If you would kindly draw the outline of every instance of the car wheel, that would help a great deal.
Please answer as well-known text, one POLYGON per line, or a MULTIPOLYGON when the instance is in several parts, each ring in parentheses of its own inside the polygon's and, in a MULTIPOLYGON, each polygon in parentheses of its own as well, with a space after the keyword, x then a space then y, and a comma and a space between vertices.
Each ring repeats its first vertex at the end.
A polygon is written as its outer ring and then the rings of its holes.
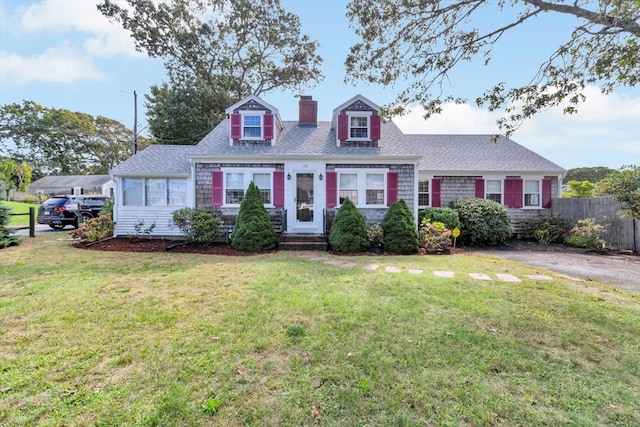
POLYGON ((60 230, 64 228, 64 225, 62 224, 49 224, 49 227, 56 230, 60 230))
POLYGON ((76 229, 78 228, 80 224, 84 222, 86 220, 93 218, 91 214, 86 213, 82 213, 79 217, 78 216, 76 222, 74 225, 76 229))

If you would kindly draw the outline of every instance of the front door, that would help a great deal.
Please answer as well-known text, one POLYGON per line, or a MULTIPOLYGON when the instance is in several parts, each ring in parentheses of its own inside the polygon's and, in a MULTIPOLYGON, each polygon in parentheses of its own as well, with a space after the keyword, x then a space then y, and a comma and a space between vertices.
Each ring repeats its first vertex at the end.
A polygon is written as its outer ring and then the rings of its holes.
POLYGON ((288 201, 287 204, 287 232, 292 233, 298 233, 321 234, 323 231, 323 219, 325 199, 324 195, 323 174, 323 169, 317 168, 315 164, 300 164, 287 173, 291 178, 286 197, 288 201))
POLYGON ((301 227, 312 226, 314 222, 314 173, 306 172, 296 172, 296 224, 301 227))

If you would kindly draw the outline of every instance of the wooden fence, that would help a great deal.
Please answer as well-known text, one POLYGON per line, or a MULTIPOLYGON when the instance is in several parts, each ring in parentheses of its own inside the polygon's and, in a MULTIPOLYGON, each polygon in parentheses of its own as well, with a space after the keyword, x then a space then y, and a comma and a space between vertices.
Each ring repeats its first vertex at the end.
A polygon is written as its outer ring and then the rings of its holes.
POLYGON ((602 237, 609 248, 624 251, 631 251, 638 254, 640 250, 640 221, 627 217, 621 217, 620 212, 623 205, 611 196, 603 196, 594 198, 565 198, 553 199, 552 206, 552 213, 561 216, 570 227, 574 226, 578 220, 588 218, 595 218, 596 223, 606 227, 602 237))

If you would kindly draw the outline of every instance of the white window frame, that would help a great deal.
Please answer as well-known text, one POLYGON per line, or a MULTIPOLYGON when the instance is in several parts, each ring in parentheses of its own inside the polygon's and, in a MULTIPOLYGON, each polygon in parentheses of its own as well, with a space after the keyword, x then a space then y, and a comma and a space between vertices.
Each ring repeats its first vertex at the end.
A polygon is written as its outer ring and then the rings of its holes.
POLYGON ((368 111, 364 111, 360 112, 356 111, 349 111, 347 113, 348 127, 347 131, 348 133, 347 137, 347 141, 371 141, 371 120, 372 112, 368 111), (366 126, 367 132, 367 137, 352 137, 351 134, 352 129, 359 129, 363 127, 359 126, 351 126, 352 118, 365 118, 367 122, 366 126))
POLYGON ((418 182, 418 208, 426 208, 431 206, 431 179, 419 179, 418 182), (427 196, 428 204, 424 205, 420 205, 420 195, 424 195, 425 193, 427 196), (428 189, 426 192, 422 191, 420 191, 420 183, 424 183, 422 182, 427 182, 428 189))
POLYGON ((274 188, 274 181, 273 183, 275 168, 261 168, 257 167, 255 168, 222 168, 223 176, 223 195, 224 199, 223 203, 223 207, 240 207, 241 199, 239 203, 227 203, 227 173, 242 173, 244 186, 242 199, 243 198, 250 183, 253 179, 254 174, 269 174, 270 178, 271 203, 264 203, 265 208, 275 207, 273 204, 274 196, 273 192, 274 188))
POLYGON ((337 169, 337 184, 338 206, 341 206, 340 199, 340 193, 341 189, 340 184, 340 176, 343 174, 352 174, 357 175, 357 187, 358 201, 352 201, 358 208, 371 208, 386 207, 388 194, 387 187, 387 175, 389 171, 388 169, 369 168, 361 169, 349 169, 337 169), (382 174, 384 179, 383 184, 384 195, 382 204, 366 204, 366 196, 367 184, 366 179, 368 174, 382 174))
POLYGON ((538 209, 542 207, 542 179, 534 178, 523 178, 523 204, 522 202, 523 209, 531 208, 532 209, 538 209), (537 182, 537 192, 527 192, 526 186, 527 182, 537 182), (538 204, 527 204, 527 195, 536 195, 538 204))
POLYGON ((489 177, 485 178, 484 189, 485 191, 484 198, 488 200, 492 200, 497 202, 501 204, 504 204, 504 178, 500 178, 489 177), (493 181, 498 182, 500 186, 500 190, 499 193, 491 192, 489 192, 489 181, 493 181), (499 194, 500 196, 500 201, 497 201, 489 198, 488 196, 494 194, 492 195, 499 194))
POLYGON ((123 206, 159 207, 187 207, 188 191, 188 183, 186 178, 156 178, 122 177, 122 186, 123 206), (164 181, 164 187, 163 191, 164 195, 161 201, 159 198, 155 203, 148 203, 148 194, 147 186, 149 180, 159 180, 164 181), (126 184, 129 180, 133 182, 137 182, 141 185, 140 194, 141 200, 136 201, 136 203, 127 203, 126 196, 126 184), (170 194, 170 188, 169 181, 184 181, 183 185, 180 186, 184 188, 184 193, 181 195, 174 195, 170 194), (171 201, 177 198, 185 203, 175 203, 171 201))
MULTIPOLYGON (((264 139, 264 119, 265 111, 261 110, 243 110, 239 111, 241 118, 241 140, 260 140, 264 139), (260 127, 259 125, 260 132, 260 136, 245 136, 245 119, 248 117, 256 117, 260 117, 260 127)), ((254 128, 257 126, 248 126, 254 128)))

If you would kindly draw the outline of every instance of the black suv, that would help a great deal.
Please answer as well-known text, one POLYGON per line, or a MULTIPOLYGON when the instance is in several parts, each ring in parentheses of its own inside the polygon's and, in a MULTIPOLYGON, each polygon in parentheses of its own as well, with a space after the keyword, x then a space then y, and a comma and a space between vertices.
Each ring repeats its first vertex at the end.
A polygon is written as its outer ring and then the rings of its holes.
POLYGON ((72 225, 75 229, 85 220, 97 216, 108 198, 104 196, 96 196, 84 195, 82 196, 53 196, 43 203, 39 208, 37 223, 42 224, 46 224, 55 229, 61 229, 68 225, 72 225))

